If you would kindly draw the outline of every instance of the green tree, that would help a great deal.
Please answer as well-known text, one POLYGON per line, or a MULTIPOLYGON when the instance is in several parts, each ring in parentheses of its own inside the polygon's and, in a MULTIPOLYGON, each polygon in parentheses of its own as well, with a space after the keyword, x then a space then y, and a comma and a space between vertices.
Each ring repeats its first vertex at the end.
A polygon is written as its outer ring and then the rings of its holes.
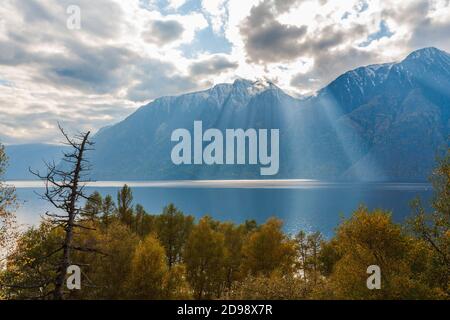
POLYGON ((212 228, 212 221, 210 217, 204 217, 199 221, 198 225, 194 227, 187 241, 184 256, 186 267, 187 278, 194 293, 194 298, 199 299, 206 299, 220 296, 224 278, 223 265, 225 249, 224 244, 224 235, 212 228))
POLYGON ((129 228, 119 221, 112 220, 107 229, 97 228, 95 231, 78 235, 78 241, 91 246, 95 246, 101 254, 90 255, 89 253, 79 253, 75 258, 77 262, 87 267, 82 267, 88 277, 82 281, 87 285, 82 285, 80 297, 86 299, 125 299, 129 297, 129 292, 128 283, 131 272, 132 261, 139 239, 129 228))
POLYGON ((111 195, 107 195, 103 200, 102 209, 103 214, 102 219, 104 226, 108 226, 116 210, 116 206, 111 195))
POLYGON ((258 225, 256 221, 254 220, 246 220, 244 224, 245 229, 247 233, 249 233, 255 231, 258 227, 258 225))
POLYGON ((90 219, 95 219, 99 218, 103 210, 103 199, 100 193, 96 191, 89 196, 89 197, 84 207, 83 214, 86 217, 90 219))
POLYGON ((308 235, 307 240, 309 255, 307 261, 307 269, 310 275, 309 280, 316 284, 318 280, 320 273, 320 262, 319 257, 323 240, 323 235, 319 232, 315 232, 308 235))
POLYGON ((158 239, 160 240, 166 251, 169 267, 171 267, 176 263, 181 262, 184 247, 187 239, 193 227, 194 219, 192 216, 186 216, 172 204, 170 204, 164 208, 163 212, 157 219, 157 231, 158 239))
POLYGON ((338 249, 338 245, 336 239, 334 238, 329 241, 323 241, 321 247, 318 258, 319 262, 319 268, 320 272, 323 276, 328 277, 333 273, 333 269, 336 264, 340 259, 341 255, 338 249))
POLYGON ((319 257, 323 238, 321 233, 319 232, 312 233, 307 235, 304 231, 300 231, 297 235, 295 239, 297 249, 298 261, 298 266, 304 279, 309 280, 316 283, 320 272, 320 264, 319 257))
POLYGON ((138 236, 142 237, 145 235, 144 230, 144 219, 147 214, 143 206, 139 204, 138 203, 135 207, 135 223, 134 230, 138 236))
POLYGON ((47 299, 53 294, 54 288, 54 279, 56 276, 56 267, 59 263, 62 256, 62 252, 58 250, 64 237, 62 228, 54 228, 51 223, 45 221, 40 224, 39 228, 32 227, 21 235, 17 240, 15 248, 8 258, 7 268, 0 272, 0 288, 7 299, 47 299))
POLYGON ((132 206, 133 198, 132 189, 125 184, 122 189, 118 192, 117 199, 117 206, 118 216, 121 222, 128 226, 128 227, 132 228, 133 222, 133 204, 132 206))
POLYGON ((307 234, 302 230, 300 231, 299 231, 295 238, 298 257, 298 269, 301 270, 303 278, 307 279, 308 275, 308 271, 307 262, 309 255, 308 251, 309 251, 307 238, 307 234))

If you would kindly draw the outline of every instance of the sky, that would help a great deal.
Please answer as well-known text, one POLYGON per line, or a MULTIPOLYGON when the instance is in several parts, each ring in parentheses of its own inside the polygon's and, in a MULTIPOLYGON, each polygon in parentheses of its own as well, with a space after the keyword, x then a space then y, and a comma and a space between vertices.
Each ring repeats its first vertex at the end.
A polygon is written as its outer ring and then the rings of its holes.
POLYGON ((237 78, 270 80, 292 96, 300 96, 313 94, 341 74, 358 66, 402 60, 410 51, 433 45, 450 53, 450 0, 344 0, 60 0, 2 0, 0 6, 0 142, 6 144, 41 143, 57 143, 60 139, 57 122, 70 131, 94 131, 123 119, 141 106, 160 96, 175 95, 205 89, 218 83, 231 82, 237 78))

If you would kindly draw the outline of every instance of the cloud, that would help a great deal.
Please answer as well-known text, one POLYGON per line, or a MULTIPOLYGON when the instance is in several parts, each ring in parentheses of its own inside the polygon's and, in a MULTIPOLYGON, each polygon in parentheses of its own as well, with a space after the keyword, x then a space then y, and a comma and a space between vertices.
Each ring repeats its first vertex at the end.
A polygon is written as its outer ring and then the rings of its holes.
POLYGON ((369 51, 363 51, 353 48, 345 50, 330 52, 325 52, 315 57, 314 63, 314 67, 303 73, 299 73, 291 79, 291 85, 300 89, 307 89, 312 87, 316 88, 320 88, 332 81, 345 70, 344 72, 365 65, 368 61, 372 61, 376 59, 376 54, 372 53, 369 51))
POLYGON ((158 12, 153 11, 143 17, 145 25, 141 35, 143 40, 148 44, 152 44, 158 47, 164 46, 166 50, 168 45, 173 48, 176 48, 183 44, 189 43, 193 41, 197 32, 208 27, 208 22, 202 14, 198 13, 190 13, 185 15, 175 14, 169 14, 165 16, 158 12))
POLYGON ((418 48, 422 47, 425 43, 429 46, 433 46, 448 50, 450 47, 450 37, 448 36, 450 33, 450 20, 446 21, 434 22, 430 19, 425 19, 415 26, 414 30, 413 35, 410 40, 409 45, 414 48, 418 48))
POLYGON ((195 62, 190 66, 190 74, 194 76, 205 75, 216 75, 228 71, 236 69, 238 66, 237 62, 230 61, 227 57, 223 55, 217 54, 195 62))
POLYGON ((135 79, 134 85, 127 89, 127 98, 133 101, 140 101, 142 102, 157 98, 161 96, 174 95, 198 88, 198 86, 194 79, 186 75, 180 74, 172 63, 154 59, 144 59, 133 69, 132 78, 135 79))
POLYGON ((330 1, 302 1, 294 0, 288 1, 264 0, 250 10, 250 14, 239 23, 239 31, 244 40, 242 48, 246 63, 263 66, 257 71, 263 76, 267 75, 270 79, 293 94, 311 93, 325 85, 339 75, 360 63, 372 62, 376 60, 367 50, 359 50, 356 44, 360 43, 378 27, 359 17, 369 12, 369 7, 364 4, 356 5, 351 0, 346 8, 342 4, 339 12, 330 1), (348 11, 348 21, 342 22, 342 16, 348 11))
POLYGON ((26 62, 30 56, 26 51, 15 43, 4 41, 0 41, 0 65, 8 65, 13 66, 21 64, 26 62))
POLYGON ((356 0, 198 0, 194 1, 176 0, 3 0, 0 10, 0 140, 10 142, 54 141, 59 136, 55 126, 57 119, 72 128, 95 130, 121 120, 142 104, 163 95, 175 95, 204 88, 215 83, 232 82, 236 77, 269 79, 291 94, 310 94, 321 88, 341 74, 358 66, 399 60, 415 49, 432 45, 450 52, 450 0, 410 0, 406 1, 356 0), (81 10, 81 30, 69 30, 66 26, 68 15, 66 10, 69 5, 78 5, 81 10))
POLYGON ((155 43, 159 45, 164 45, 172 42, 180 38, 184 31, 184 27, 178 22, 174 20, 170 20, 166 21, 159 20, 157 21, 152 21, 148 29, 143 34, 144 40, 151 43, 155 43))
POLYGON ((245 47, 250 61, 259 63, 270 62, 280 62, 284 60, 290 60, 297 57, 301 48, 300 41, 305 34, 307 30, 306 26, 297 27, 297 26, 282 24, 275 19, 276 17, 272 12, 272 6, 274 3, 266 0, 259 5, 252 8, 249 16, 242 25, 240 30, 245 40, 245 47))
MULTIPOLYGON (((78 6, 80 9, 82 25, 82 33, 91 37, 105 37, 112 38, 118 35, 124 18, 122 8, 118 3, 108 0, 96 0, 94 7, 91 0, 15 0, 14 7, 25 24, 30 27, 31 25, 50 28, 35 30, 41 33, 46 33, 59 34, 68 32, 66 25, 68 15, 66 10, 70 6, 78 6)), ((21 28, 27 30, 29 28, 21 28)))
POLYGON ((58 120, 70 128, 95 130, 123 119, 143 103, 164 94, 176 94, 198 88, 197 79, 189 78, 186 59, 173 46, 192 41, 197 31, 207 26, 207 22, 201 14, 195 13, 163 15, 160 11, 141 7, 138 1, 100 0, 94 2, 86 0, 5 0, 0 9, 0 64, 1 68, 0 103, 0 142, 15 143, 40 141, 55 142, 58 136, 56 125, 58 120), (81 10, 81 30, 69 30, 66 26, 67 15, 66 10, 69 5, 78 5, 81 10), (149 44, 141 36, 151 26, 155 42, 149 44), (169 42, 170 47, 160 50, 164 42, 169 42))
POLYGON ((32 22, 43 20, 51 21, 55 18, 50 14, 48 9, 43 4, 38 2, 35 0, 17 0, 17 7, 20 11, 25 21, 32 22))
POLYGON ((137 56, 136 54, 124 48, 110 46, 96 47, 90 47, 78 43, 69 45, 71 53, 69 56, 61 55, 48 56, 41 59, 39 66, 42 70, 36 78, 42 81, 50 81, 54 86, 59 87, 63 86, 89 93, 113 93, 121 87, 127 84, 129 80, 129 70, 123 66, 130 65, 137 56))

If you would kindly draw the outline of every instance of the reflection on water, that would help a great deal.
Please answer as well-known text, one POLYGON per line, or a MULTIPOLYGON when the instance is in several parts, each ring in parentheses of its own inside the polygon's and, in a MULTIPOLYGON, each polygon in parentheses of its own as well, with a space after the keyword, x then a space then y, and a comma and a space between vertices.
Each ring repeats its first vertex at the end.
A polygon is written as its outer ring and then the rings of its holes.
MULTIPOLYGON (((432 193, 431 185, 423 183, 338 183, 308 180, 215 180, 213 181, 195 181, 109 182, 105 181, 91 182, 86 188, 88 193, 97 190, 103 195, 111 194, 115 196, 119 188, 126 183, 133 188, 134 202, 142 204, 150 213, 159 213, 165 205, 172 202, 186 213, 199 217, 208 214, 222 221, 233 221, 239 223, 249 219, 254 219, 261 223, 273 215, 284 220, 286 231, 293 233, 301 229, 309 231, 319 230, 329 236, 342 217, 347 216, 362 203, 371 208, 382 208, 392 211, 395 221, 402 221, 411 211, 409 205, 410 201, 418 196, 425 200, 429 199, 432 193)), ((15 185, 21 205, 18 214, 20 222, 33 225, 39 221, 39 217, 52 208, 35 193, 43 193, 43 184, 38 181, 8 182, 15 185)))

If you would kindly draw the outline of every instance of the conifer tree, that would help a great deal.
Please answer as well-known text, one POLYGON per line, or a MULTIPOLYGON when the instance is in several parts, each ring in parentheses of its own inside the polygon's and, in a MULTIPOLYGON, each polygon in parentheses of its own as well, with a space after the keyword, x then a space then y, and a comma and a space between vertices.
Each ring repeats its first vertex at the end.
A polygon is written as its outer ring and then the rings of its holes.
POLYGON ((121 222, 122 222, 129 227, 132 228, 133 221, 133 206, 132 204, 133 200, 133 196, 131 188, 125 184, 122 189, 118 192, 117 197, 117 206, 118 216, 121 222))

